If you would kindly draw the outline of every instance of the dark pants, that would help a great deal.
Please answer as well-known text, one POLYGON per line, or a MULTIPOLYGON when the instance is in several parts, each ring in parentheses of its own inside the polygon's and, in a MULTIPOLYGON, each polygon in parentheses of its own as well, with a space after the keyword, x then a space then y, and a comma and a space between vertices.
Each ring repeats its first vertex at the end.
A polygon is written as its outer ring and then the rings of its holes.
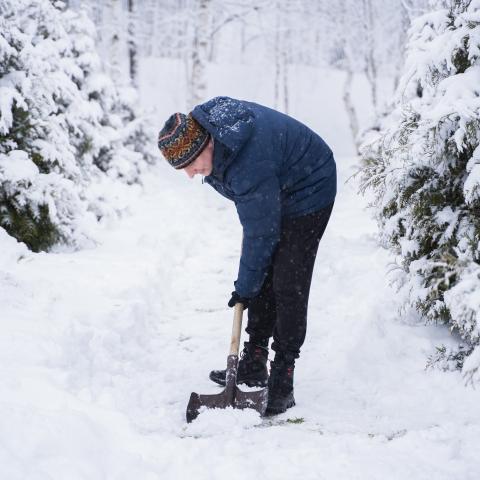
POLYGON ((327 225, 334 204, 313 213, 298 217, 283 219, 282 223, 281 238, 274 255, 272 263, 260 292, 250 303, 248 311, 248 323, 246 331, 250 336, 250 341, 260 344, 266 345, 269 338, 273 335, 272 349, 281 354, 298 358, 306 334, 308 301, 313 269, 319 243, 327 225))

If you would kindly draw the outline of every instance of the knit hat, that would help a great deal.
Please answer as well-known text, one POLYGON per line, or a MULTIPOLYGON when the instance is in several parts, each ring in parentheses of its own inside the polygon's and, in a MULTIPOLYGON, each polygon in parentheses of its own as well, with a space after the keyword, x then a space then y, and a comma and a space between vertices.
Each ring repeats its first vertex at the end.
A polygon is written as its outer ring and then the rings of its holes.
POLYGON ((209 134, 206 129, 199 124, 190 114, 186 115, 182 113, 175 113, 169 117, 161 131, 159 133, 158 146, 163 155, 172 166, 176 169, 180 169, 184 168, 194 161, 199 156, 209 140, 209 134))

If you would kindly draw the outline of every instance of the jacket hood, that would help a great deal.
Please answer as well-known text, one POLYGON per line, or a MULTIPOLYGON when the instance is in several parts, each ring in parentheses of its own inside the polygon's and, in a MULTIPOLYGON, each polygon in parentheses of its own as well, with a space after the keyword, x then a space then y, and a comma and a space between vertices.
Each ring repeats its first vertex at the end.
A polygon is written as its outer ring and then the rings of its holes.
POLYGON ((232 157, 237 154, 252 134, 254 126, 254 114, 242 101, 227 97, 216 97, 203 104, 196 106, 191 113, 194 118, 217 140, 227 147, 232 153, 232 157))

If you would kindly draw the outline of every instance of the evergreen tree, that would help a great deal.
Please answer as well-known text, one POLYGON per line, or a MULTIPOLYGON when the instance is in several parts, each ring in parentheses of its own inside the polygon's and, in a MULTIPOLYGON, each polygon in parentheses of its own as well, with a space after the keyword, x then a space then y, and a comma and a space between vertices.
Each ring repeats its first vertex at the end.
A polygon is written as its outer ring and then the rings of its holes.
POLYGON ((66 10, 63 15, 67 31, 73 43, 73 51, 76 64, 81 68, 81 74, 75 80, 83 100, 83 107, 75 110, 81 111, 86 115, 78 129, 80 142, 79 157, 89 155, 89 162, 93 163, 110 178, 121 180, 129 184, 139 182, 142 174, 150 163, 154 163, 156 147, 154 143, 156 136, 147 117, 141 115, 138 106, 138 91, 128 85, 119 85, 102 69, 102 63, 95 47, 96 32, 93 24, 82 9, 78 12, 66 10))
POLYGON ((452 0, 434 11, 416 19, 410 28, 405 71, 399 85, 394 111, 383 122, 383 128, 376 138, 363 148, 362 188, 374 190, 375 196, 374 205, 383 243, 399 255, 401 266, 399 287, 408 302, 430 321, 448 324, 451 329, 459 333, 465 344, 456 351, 439 348, 439 353, 434 359, 463 369, 469 380, 478 381, 480 370, 480 186, 480 0, 452 0))
POLYGON ((122 98, 119 90, 105 74, 95 48, 95 29, 84 13, 66 10, 60 2, 17 0, 4 0, 0 4, 0 226, 35 251, 46 250, 58 241, 81 246, 97 219, 116 212, 106 201, 113 182, 119 179, 134 184, 152 156, 147 153, 150 142, 144 141, 151 136, 145 130, 145 122, 136 117, 133 98, 122 98))
POLYGON ((57 241, 71 239, 77 236, 78 223, 86 214, 80 195, 82 171, 76 163, 74 149, 69 140, 66 110, 77 97, 77 89, 70 76, 73 65, 68 57, 69 40, 59 20, 59 12, 48 2, 42 1, 35 4, 22 0, 5 0, 0 5, 1 38, 0 89, 1 104, 0 141, 0 224, 10 234, 23 241, 34 251, 45 249, 57 241))

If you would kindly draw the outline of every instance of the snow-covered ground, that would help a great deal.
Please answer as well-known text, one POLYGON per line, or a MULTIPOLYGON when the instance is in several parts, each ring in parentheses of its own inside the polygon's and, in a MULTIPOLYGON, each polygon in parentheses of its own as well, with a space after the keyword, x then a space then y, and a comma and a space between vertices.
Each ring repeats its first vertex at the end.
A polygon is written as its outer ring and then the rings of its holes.
POLYGON ((225 306, 236 271, 241 231, 233 207, 208 187, 162 165, 148 181, 145 194, 132 201, 131 216, 102 233, 99 247, 74 253, 32 255, 2 234, 1 302, 2 308, 0 347, 0 454, 2 480, 56 480, 221 478, 310 479, 478 479, 480 426, 479 391, 465 387, 459 374, 424 370, 425 357, 445 334, 436 327, 402 324, 397 321, 395 296, 386 284, 385 267, 389 257, 374 244, 375 229, 353 184, 343 182, 352 173, 354 158, 338 158, 341 182, 334 214, 320 247, 312 289, 307 340, 296 370, 296 405, 272 425, 261 420, 254 412, 218 411, 204 413, 189 426, 183 417, 190 392, 213 393, 220 390, 208 380, 208 370, 224 366, 231 328, 231 311, 225 306))
MULTIPOLYGON (((398 301, 385 276, 391 258, 375 244, 376 226, 365 209, 367 201, 358 195, 355 181, 345 182, 354 172, 356 159, 348 155, 352 144, 346 137, 346 118, 340 111, 341 80, 336 72, 298 77, 299 93, 290 103, 298 110, 292 113, 324 135, 337 153, 339 192, 333 215, 320 246, 312 287, 307 338, 296 371, 296 406, 270 423, 251 411, 205 411, 192 425, 185 424, 185 411, 190 392, 215 393, 220 389, 208 380, 209 370, 224 367, 231 329, 232 311, 226 307, 237 271, 241 232, 233 206, 210 189, 161 163, 146 181, 144 194, 131 196, 129 217, 98 232, 98 247, 74 253, 32 254, 0 230, 0 478, 4 480, 169 480, 192 478, 201 480, 259 478, 265 479, 476 480, 480 469, 480 391, 465 387, 459 374, 425 370, 426 359, 437 344, 450 341, 447 331, 412 321, 402 324, 397 315, 398 301), (309 95, 315 87, 321 93, 312 101, 309 95)), ((211 81, 211 94, 228 94, 270 103, 263 76, 246 76, 243 91, 224 75, 221 83, 211 81)), ((142 86, 147 104, 156 106, 159 119, 174 110, 179 99, 171 97, 154 65, 142 86)), ((178 82, 172 68, 169 82, 178 82)))

